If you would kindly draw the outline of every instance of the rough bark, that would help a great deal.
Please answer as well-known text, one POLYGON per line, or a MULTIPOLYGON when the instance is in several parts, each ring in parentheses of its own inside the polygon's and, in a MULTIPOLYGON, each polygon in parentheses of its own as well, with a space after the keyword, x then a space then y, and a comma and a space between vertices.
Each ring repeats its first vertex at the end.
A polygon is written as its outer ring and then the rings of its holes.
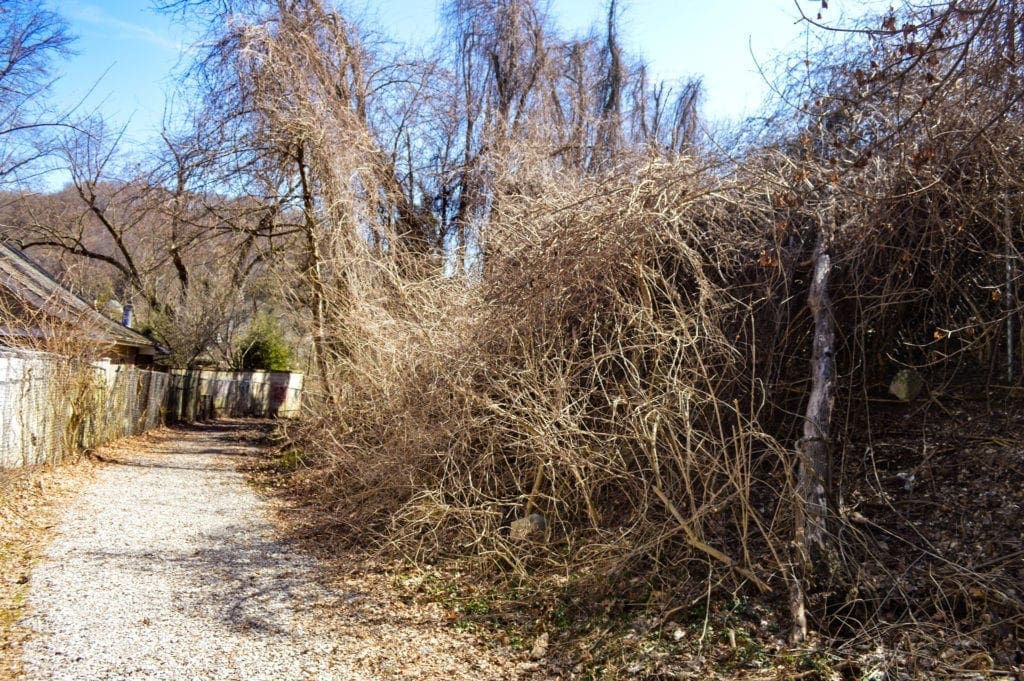
POLYGON ((812 386, 804 418, 803 434, 796 447, 797 461, 795 538, 797 573, 794 577, 790 606, 793 617, 792 639, 797 643, 807 636, 805 588, 828 571, 827 521, 828 515, 828 490, 831 474, 829 436, 834 394, 835 367, 834 360, 834 327, 828 289, 831 266, 827 235, 822 234, 815 248, 813 261, 814 269, 807 302, 814 319, 814 334, 811 365, 812 386))
POLYGON ((328 299, 327 284, 324 279, 324 264, 317 233, 315 199, 309 176, 309 169, 306 162, 304 145, 298 144, 296 158, 301 186, 304 226, 303 230, 307 248, 306 275, 312 297, 310 305, 314 321, 314 329, 311 350, 313 364, 319 373, 323 391, 330 405, 336 407, 338 403, 327 353, 327 315, 328 299))

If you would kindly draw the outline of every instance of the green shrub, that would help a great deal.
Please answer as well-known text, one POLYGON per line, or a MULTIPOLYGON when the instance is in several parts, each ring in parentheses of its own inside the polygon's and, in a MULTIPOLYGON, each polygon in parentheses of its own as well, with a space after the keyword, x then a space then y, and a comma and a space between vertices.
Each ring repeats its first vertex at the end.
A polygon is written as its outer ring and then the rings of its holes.
POLYGON ((293 361, 293 353, 275 320, 267 315, 258 315, 253 322, 249 332, 241 342, 235 354, 235 368, 247 371, 259 370, 274 371, 289 371, 293 361))

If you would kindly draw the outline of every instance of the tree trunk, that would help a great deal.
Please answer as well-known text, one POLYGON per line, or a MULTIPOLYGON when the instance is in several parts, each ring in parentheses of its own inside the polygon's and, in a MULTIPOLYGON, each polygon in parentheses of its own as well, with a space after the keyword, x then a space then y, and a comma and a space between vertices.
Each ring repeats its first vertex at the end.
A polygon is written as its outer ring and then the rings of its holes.
POLYGON ((304 224, 303 230, 306 241, 306 252, 305 275, 312 295, 311 308, 314 323, 312 343, 311 347, 313 364, 319 374, 322 389, 331 407, 337 407, 338 402, 327 355, 327 313, 328 299, 327 284, 324 279, 324 264, 317 232, 315 199, 306 164, 304 146, 299 144, 297 150, 296 159, 301 186, 304 224))
POLYGON ((828 495, 831 473, 829 434, 834 395, 835 366, 834 361, 834 327, 828 289, 831 261, 828 251, 828 235, 824 230, 815 247, 813 262, 814 268, 808 299, 814 322, 814 335, 811 365, 812 387, 805 414, 803 435, 796 445, 797 465, 795 528, 796 570, 793 581, 790 605, 793 617, 793 642, 802 641, 807 636, 805 588, 829 571, 827 529, 828 495))

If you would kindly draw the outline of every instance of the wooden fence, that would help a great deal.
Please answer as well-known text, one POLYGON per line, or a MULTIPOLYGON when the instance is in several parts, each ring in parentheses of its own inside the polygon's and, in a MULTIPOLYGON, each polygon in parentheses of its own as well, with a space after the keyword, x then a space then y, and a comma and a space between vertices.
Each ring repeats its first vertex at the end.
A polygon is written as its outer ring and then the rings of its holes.
POLYGON ((140 433, 162 423, 165 403, 171 382, 168 374, 112 364, 108 362, 89 363, 38 352, 4 349, 0 353, 0 467, 24 466, 59 460, 71 452, 90 448, 121 437, 140 433))
POLYGON ((264 417, 287 418, 299 416, 303 375, 280 372, 221 372, 196 370, 152 371, 106 362, 82 362, 45 353, 0 348, 0 469, 58 461, 70 453, 80 451, 169 422, 188 422, 223 417, 264 417))
POLYGON ((253 371, 249 372, 236 372, 205 370, 172 370, 171 393, 169 397, 170 419, 181 421, 191 421, 225 417, 252 417, 293 418, 299 415, 304 376, 298 373, 253 371))

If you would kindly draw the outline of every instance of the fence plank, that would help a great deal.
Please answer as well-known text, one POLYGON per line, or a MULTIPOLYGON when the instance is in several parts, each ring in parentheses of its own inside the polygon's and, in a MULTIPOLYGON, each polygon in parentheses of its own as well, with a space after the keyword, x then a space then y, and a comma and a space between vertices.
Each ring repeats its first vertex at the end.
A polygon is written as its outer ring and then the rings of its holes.
POLYGON ((151 371, 104 361, 91 363, 39 352, 0 348, 0 469, 58 461, 68 455, 124 436, 139 434, 170 420, 182 422, 221 417, 297 417, 301 406, 302 374, 279 372, 224 372, 200 370, 151 371))

